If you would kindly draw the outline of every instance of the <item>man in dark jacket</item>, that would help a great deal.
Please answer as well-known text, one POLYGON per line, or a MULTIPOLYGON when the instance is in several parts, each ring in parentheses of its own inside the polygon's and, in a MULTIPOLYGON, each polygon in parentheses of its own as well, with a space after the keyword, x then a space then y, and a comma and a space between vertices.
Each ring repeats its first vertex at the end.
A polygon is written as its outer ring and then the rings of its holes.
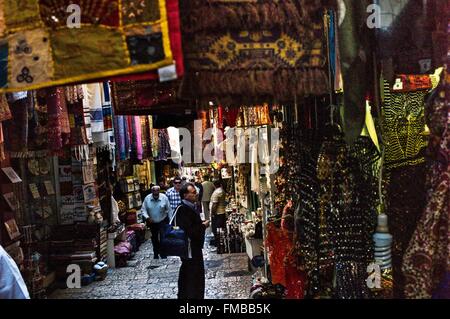
POLYGON ((178 299, 204 299, 205 285, 205 273, 203 255, 202 251, 205 238, 205 230, 209 225, 209 221, 202 221, 199 215, 195 210, 195 205, 198 195, 194 184, 190 183, 186 183, 180 190, 180 197, 183 199, 181 205, 177 208, 176 215, 176 223, 180 228, 184 230, 190 240, 191 252, 191 258, 181 258, 182 264, 180 270, 178 282, 178 299))

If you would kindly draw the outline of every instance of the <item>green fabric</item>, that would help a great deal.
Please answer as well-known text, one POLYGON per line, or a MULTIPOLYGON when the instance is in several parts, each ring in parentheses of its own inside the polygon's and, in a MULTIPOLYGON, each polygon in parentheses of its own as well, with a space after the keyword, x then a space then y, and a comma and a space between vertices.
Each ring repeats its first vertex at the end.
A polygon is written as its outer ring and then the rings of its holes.
POLYGON ((36 23, 40 21, 40 15, 39 11, 38 0, 4 0, 4 15, 6 19, 6 24, 7 28, 17 28, 27 26, 31 24, 36 23))
POLYGON ((55 60, 54 62, 55 78, 62 78, 69 76, 83 75, 92 71, 92 65, 96 65, 96 72, 105 71, 123 68, 127 68, 126 59, 126 53, 122 44, 121 35, 117 30, 93 27, 85 27, 81 29, 62 29, 54 32, 51 36, 51 42, 55 60), (100 50, 94 51, 90 49, 96 47, 100 50))

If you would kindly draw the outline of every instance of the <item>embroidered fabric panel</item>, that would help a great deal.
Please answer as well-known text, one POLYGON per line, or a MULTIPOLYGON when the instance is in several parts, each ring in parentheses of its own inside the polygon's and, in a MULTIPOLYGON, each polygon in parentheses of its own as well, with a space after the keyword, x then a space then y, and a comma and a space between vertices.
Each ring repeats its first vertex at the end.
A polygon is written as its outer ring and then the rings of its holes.
POLYGON ((0 85, 0 92, 37 89, 52 86, 98 79, 112 76, 138 73, 157 69, 172 63, 173 59, 170 44, 166 4, 166 0, 89 0, 63 1, 40 0, 0 0, 0 85), (73 27, 79 14, 80 27, 73 27))
POLYGON ((425 90, 405 92, 393 92, 390 87, 389 83, 385 80, 384 89, 384 103, 383 107, 384 117, 384 139, 386 142, 386 150, 385 157, 386 167, 389 169, 422 163, 425 161, 424 154, 425 149, 428 144, 428 134, 425 128, 425 98, 429 91, 425 90))

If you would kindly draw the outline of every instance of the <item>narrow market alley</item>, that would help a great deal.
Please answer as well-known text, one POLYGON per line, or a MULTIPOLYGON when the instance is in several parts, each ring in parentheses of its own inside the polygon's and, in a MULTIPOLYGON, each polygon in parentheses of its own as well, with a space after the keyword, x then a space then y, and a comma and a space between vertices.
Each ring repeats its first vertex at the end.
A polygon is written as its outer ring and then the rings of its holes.
MULTIPOLYGON (((87 286, 83 286, 79 289, 57 289, 50 295, 48 299, 176 299, 178 274, 181 263, 178 257, 169 257, 165 259, 153 259, 152 245, 149 239, 140 248, 134 257, 128 261, 127 267, 110 269, 104 281, 97 281, 87 286)), ((251 285, 251 274, 248 270, 247 254, 216 254, 211 247, 206 244, 204 251, 206 282, 205 299, 244 299, 248 298, 251 285)))

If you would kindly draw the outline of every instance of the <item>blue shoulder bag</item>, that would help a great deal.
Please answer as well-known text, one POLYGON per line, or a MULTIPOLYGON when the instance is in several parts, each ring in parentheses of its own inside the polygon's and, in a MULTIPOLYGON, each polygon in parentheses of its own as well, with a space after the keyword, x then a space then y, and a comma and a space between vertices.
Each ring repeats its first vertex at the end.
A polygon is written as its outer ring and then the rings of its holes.
POLYGON ((190 245, 190 241, 184 230, 176 225, 176 215, 181 205, 176 208, 176 209, 174 214, 169 224, 163 225, 161 232, 160 247, 161 255, 170 256, 177 256, 183 258, 191 258, 190 245), (175 225, 172 224, 175 219, 175 225))

